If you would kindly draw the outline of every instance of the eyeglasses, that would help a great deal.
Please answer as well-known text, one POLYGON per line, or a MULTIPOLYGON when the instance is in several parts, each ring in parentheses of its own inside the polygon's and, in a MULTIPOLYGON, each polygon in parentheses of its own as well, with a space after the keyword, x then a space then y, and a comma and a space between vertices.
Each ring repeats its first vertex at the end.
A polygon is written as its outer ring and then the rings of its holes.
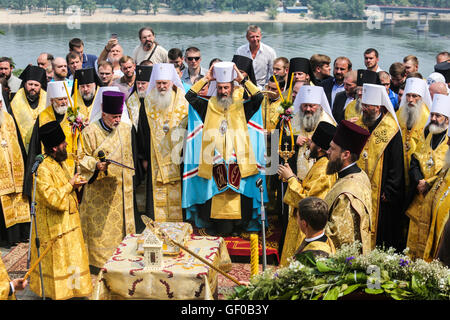
POLYGON ((193 60, 197 61, 202 57, 187 57, 185 58, 189 61, 193 61, 193 60))

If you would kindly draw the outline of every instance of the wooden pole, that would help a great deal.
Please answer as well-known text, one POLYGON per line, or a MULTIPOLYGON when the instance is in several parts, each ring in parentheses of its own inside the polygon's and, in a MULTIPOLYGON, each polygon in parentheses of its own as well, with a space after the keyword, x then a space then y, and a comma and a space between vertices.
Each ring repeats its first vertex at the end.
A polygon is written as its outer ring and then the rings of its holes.
POLYGON ((191 255, 221 274, 236 284, 240 286, 243 285, 236 279, 232 277, 203 258, 199 256, 195 253, 189 249, 188 250, 185 246, 178 243, 169 237, 165 232, 161 230, 156 228, 153 224, 153 221, 148 217, 144 215, 141 215, 141 218, 145 225, 157 235, 160 234, 161 236, 169 241, 187 252, 191 255))

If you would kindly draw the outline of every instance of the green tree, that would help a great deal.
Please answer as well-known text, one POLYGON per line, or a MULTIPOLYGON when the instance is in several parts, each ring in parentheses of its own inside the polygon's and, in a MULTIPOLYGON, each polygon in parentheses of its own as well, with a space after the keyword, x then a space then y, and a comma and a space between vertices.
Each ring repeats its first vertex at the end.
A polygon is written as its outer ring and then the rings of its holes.
POLYGON ((111 0, 111 3, 118 12, 121 13, 126 9, 128 8, 129 4, 127 0, 111 0))
POLYGON ((145 4, 144 5, 144 1, 140 0, 130 0, 129 2, 129 6, 130 10, 131 10, 136 14, 138 14, 139 10, 143 9, 145 4))
POLYGON ((97 8, 97 2, 94 0, 81 0, 81 9, 88 12, 89 16, 90 15, 94 14, 97 8))
POLYGON ((158 13, 160 5, 160 1, 156 0, 153 0, 151 1, 152 5, 153 14, 156 15, 158 13))

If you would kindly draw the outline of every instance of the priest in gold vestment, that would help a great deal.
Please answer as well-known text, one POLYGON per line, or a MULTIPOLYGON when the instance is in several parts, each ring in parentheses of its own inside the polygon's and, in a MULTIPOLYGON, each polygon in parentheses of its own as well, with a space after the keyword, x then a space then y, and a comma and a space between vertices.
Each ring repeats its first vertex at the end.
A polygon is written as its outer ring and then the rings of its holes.
POLYGON ((344 119, 354 122, 361 116, 362 112, 361 102, 362 96, 362 88, 364 83, 380 84, 379 76, 376 72, 364 69, 358 69, 357 73, 355 93, 355 99, 349 103, 347 105, 344 110, 344 119))
POLYGON ((326 168, 328 163, 327 152, 330 142, 335 134, 336 126, 326 122, 320 122, 311 138, 310 147, 311 152, 310 157, 316 159, 316 161, 308 173, 303 181, 299 180, 287 163, 279 165, 278 173, 280 177, 288 182, 287 190, 286 190, 283 201, 289 205, 289 218, 280 261, 280 265, 286 265, 288 258, 292 257, 295 252, 299 247, 305 237, 298 227, 294 212, 301 200, 310 197, 324 198, 336 181, 336 174, 330 175, 326 174, 326 168))
POLYGON ((403 213, 404 189, 404 173, 402 136, 393 106, 387 94, 384 86, 364 83, 363 87, 362 100, 363 114, 355 123, 371 133, 370 137, 364 148, 358 161, 358 165, 366 172, 371 182, 372 190, 372 207, 371 220, 374 227, 372 235, 372 246, 378 245, 388 247, 393 247, 399 250, 403 250, 406 244, 407 220, 403 213))
MULTIPOLYGON (((449 195, 450 191, 450 173, 449 169, 450 165, 450 149, 446 152, 444 166, 432 188, 428 193, 425 199, 426 204, 424 205, 425 214, 430 216, 430 226, 427 234, 427 238, 423 256, 424 261, 430 261, 437 258, 439 248, 444 246, 448 247, 448 243, 444 244, 442 243, 443 239, 444 229, 449 219, 450 205, 450 199, 449 195)), ((450 144, 450 139, 448 139, 446 143, 450 144)))
POLYGON ((371 218, 372 207, 371 188, 371 183, 366 173, 357 164, 358 159, 370 135, 368 131, 347 120, 342 120, 338 126, 335 135, 330 143, 330 147, 327 152, 329 161, 326 170, 327 174, 338 174, 338 179, 327 194, 324 199, 328 206, 329 210, 329 221, 326 227, 326 233, 331 239, 338 250, 343 244, 350 244, 358 240, 362 245, 363 254, 372 251, 372 236, 373 224, 371 218))
POLYGON ((84 186, 83 197, 80 207, 80 214, 84 237, 89 255, 89 264, 95 274, 111 256, 116 248, 126 235, 135 232, 134 208, 133 195, 134 190, 133 181, 135 161, 133 149, 135 145, 132 128, 124 102, 124 94, 116 90, 102 91, 102 101, 95 104, 89 125, 82 132, 78 149, 81 173, 89 182, 84 186), (113 164, 107 160, 115 161, 121 165, 113 164))
POLYGON ((6 110, 2 95, 0 95, 0 241, 4 247, 9 247, 21 242, 29 237, 29 228, 30 214, 29 199, 23 195, 24 164, 21 150, 14 121, 12 117, 6 110))
MULTIPOLYGON (((293 172, 298 177, 300 181, 303 181, 314 164, 316 159, 310 156, 310 141, 320 121, 326 122, 335 126, 336 124, 325 93, 323 87, 304 85, 299 90, 293 103, 294 111, 294 116, 291 120, 295 146, 291 146, 291 138, 287 135, 283 135, 281 148, 284 150, 286 147, 293 148, 295 153, 288 161, 289 165, 293 172)), ((282 195, 287 188, 287 183, 281 181, 276 176, 272 178, 277 179, 277 208, 281 223, 282 228, 281 239, 279 246, 280 250, 283 251, 284 240, 289 218, 289 209, 287 204, 283 203, 282 195)), ((280 129, 281 122, 277 124, 277 129, 280 129)), ((284 161, 280 156, 279 161, 284 161)), ((277 139, 272 139, 278 143, 277 139)))
POLYGON ((94 68, 87 68, 85 69, 79 69, 75 71, 74 80, 74 85, 72 89, 71 98, 75 101, 79 109, 79 113, 85 122, 89 123, 90 117, 91 117, 94 103, 99 88, 102 83, 96 72, 94 68), (75 91, 75 80, 77 80, 78 87, 75 91))
POLYGON ((180 79, 173 65, 166 63, 154 65, 144 104, 141 105, 139 113, 138 136, 139 156, 142 160, 144 169, 146 173, 146 209, 145 214, 156 221, 163 221, 178 222, 183 221, 183 214, 181 206, 181 194, 182 190, 181 151, 186 123, 183 119, 187 118, 189 104, 185 98, 185 91, 180 79))
POLYGON ((31 170, 37 156, 43 152, 42 144, 39 135, 39 128, 49 122, 54 121, 58 122, 65 133, 67 146, 68 157, 66 163, 71 174, 73 174, 75 170, 75 152, 76 142, 73 141, 77 138, 72 133, 72 129, 68 117, 69 98, 68 97, 64 85, 64 81, 53 81, 48 84, 48 87, 46 103, 47 107, 39 114, 34 124, 30 141, 26 166, 24 186, 24 192, 31 200, 32 194, 33 180, 31 170))
POLYGON ((429 191, 434 184, 445 163, 445 156, 448 149, 448 137, 447 135, 450 115, 450 99, 447 95, 435 94, 427 127, 428 134, 426 139, 422 138, 411 158, 411 163, 409 173, 411 181, 411 193, 410 197, 412 201, 406 211, 406 215, 410 218, 407 245, 409 251, 409 255, 413 258, 422 258, 426 243, 431 221, 431 213, 427 206, 426 196, 429 191))
POLYGON ((409 187, 409 171, 412 153, 414 153, 418 145, 425 137, 424 130, 428 120, 430 112, 431 104, 427 104, 425 102, 430 103, 431 101, 430 95, 426 83, 423 79, 415 78, 408 78, 406 81, 405 89, 401 100, 399 109, 396 113, 402 134, 405 174, 405 181, 406 191, 409 187))
POLYGON ((15 120, 20 141, 26 154, 28 153, 29 145, 34 125, 39 113, 47 107, 46 102, 46 90, 47 88, 46 73, 44 69, 36 66, 28 66, 22 73, 19 78, 22 79, 22 86, 18 91, 11 102, 9 111, 15 120))
MULTIPOLYGON (((186 208, 186 219, 198 228, 206 228, 206 232, 211 235, 229 235, 238 236, 243 232, 261 231, 260 217, 261 195, 255 183, 259 178, 265 186, 265 177, 262 173, 265 165, 264 153, 265 155, 264 131, 261 112, 261 105, 263 95, 256 85, 244 77, 233 62, 218 62, 211 67, 205 77, 193 85, 185 95, 190 104, 186 145, 184 152, 183 197, 183 208, 186 208), (214 79, 217 84, 217 93, 208 100, 197 95, 204 86, 214 79), (248 99, 236 95, 236 81, 250 94, 248 99), (195 193, 191 190, 202 190, 195 193)), ((267 192, 263 193, 263 201, 267 203, 267 192)))
MULTIPOLYGON (((41 245, 40 250, 41 256, 47 246, 54 241, 50 250, 41 261, 45 297, 55 300, 63 300, 78 297, 88 297, 92 292, 92 281, 89 270, 88 257, 81 228, 78 201, 75 191, 85 183, 78 180, 78 176, 70 172, 65 161, 67 157, 65 135, 57 121, 51 121, 40 127, 40 138, 44 146, 46 156, 37 171, 36 180, 36 226, 41 245)), ((42 292, 39 268, 35 268, 31 274, 30 279, 30 290, 42 297, 42 292)), ((35 241, 31 241, 31 267, 38 258, 36 245, 35 241)), ((33 227, 32 240, 37 236, 33 227)))
POLYGON ((143 66, 137 65, 135 70, 136 74, 135 84, 134 85, 133 90, 130 94, 126 102, 127 106, 129 117, 137 131, 139 119, 139 113, 141 108, 144 104, 149 102, 144 98, 146 97, 152 71, 153 66, 143 66))

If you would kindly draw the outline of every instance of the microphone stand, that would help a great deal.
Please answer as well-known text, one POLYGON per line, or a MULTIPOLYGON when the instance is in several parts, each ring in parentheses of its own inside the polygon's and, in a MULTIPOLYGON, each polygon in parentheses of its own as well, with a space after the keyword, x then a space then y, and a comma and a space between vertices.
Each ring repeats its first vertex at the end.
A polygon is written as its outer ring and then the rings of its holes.
MULTIPOLYGON (((36 204, 35 199, 36 191, 37 169, 34 175, 33 192, 31 206, 30 210, 31 218, 29 238, 29 247, 27 261, 27 268, 28 270, 30 266, 31 254, 31 248, 32 234, 33 226, 34 224, 35 232, 35 240, 37 253, 37 257, 39 260, 40 254, 40 241, 38 236, 38 232, 36 222, 36 217, 35 206, 36 204)), ((44 301, 45 299, 45 293, 44 286, 42 269, 41 262, 39 262, 39 269, 41 285, 42 293, 42 297, 44 301)))
POLYGON ((262 233, 262 251, 263 257, 262 270, 265 271, 267 264, 266 250, 265 223, 266 218, 265 215, 265 211, 263 194, 263 190, 262 181, 259 184, 257 180, 257 184, 260 191, 261 199, 261 213, 262 233))

